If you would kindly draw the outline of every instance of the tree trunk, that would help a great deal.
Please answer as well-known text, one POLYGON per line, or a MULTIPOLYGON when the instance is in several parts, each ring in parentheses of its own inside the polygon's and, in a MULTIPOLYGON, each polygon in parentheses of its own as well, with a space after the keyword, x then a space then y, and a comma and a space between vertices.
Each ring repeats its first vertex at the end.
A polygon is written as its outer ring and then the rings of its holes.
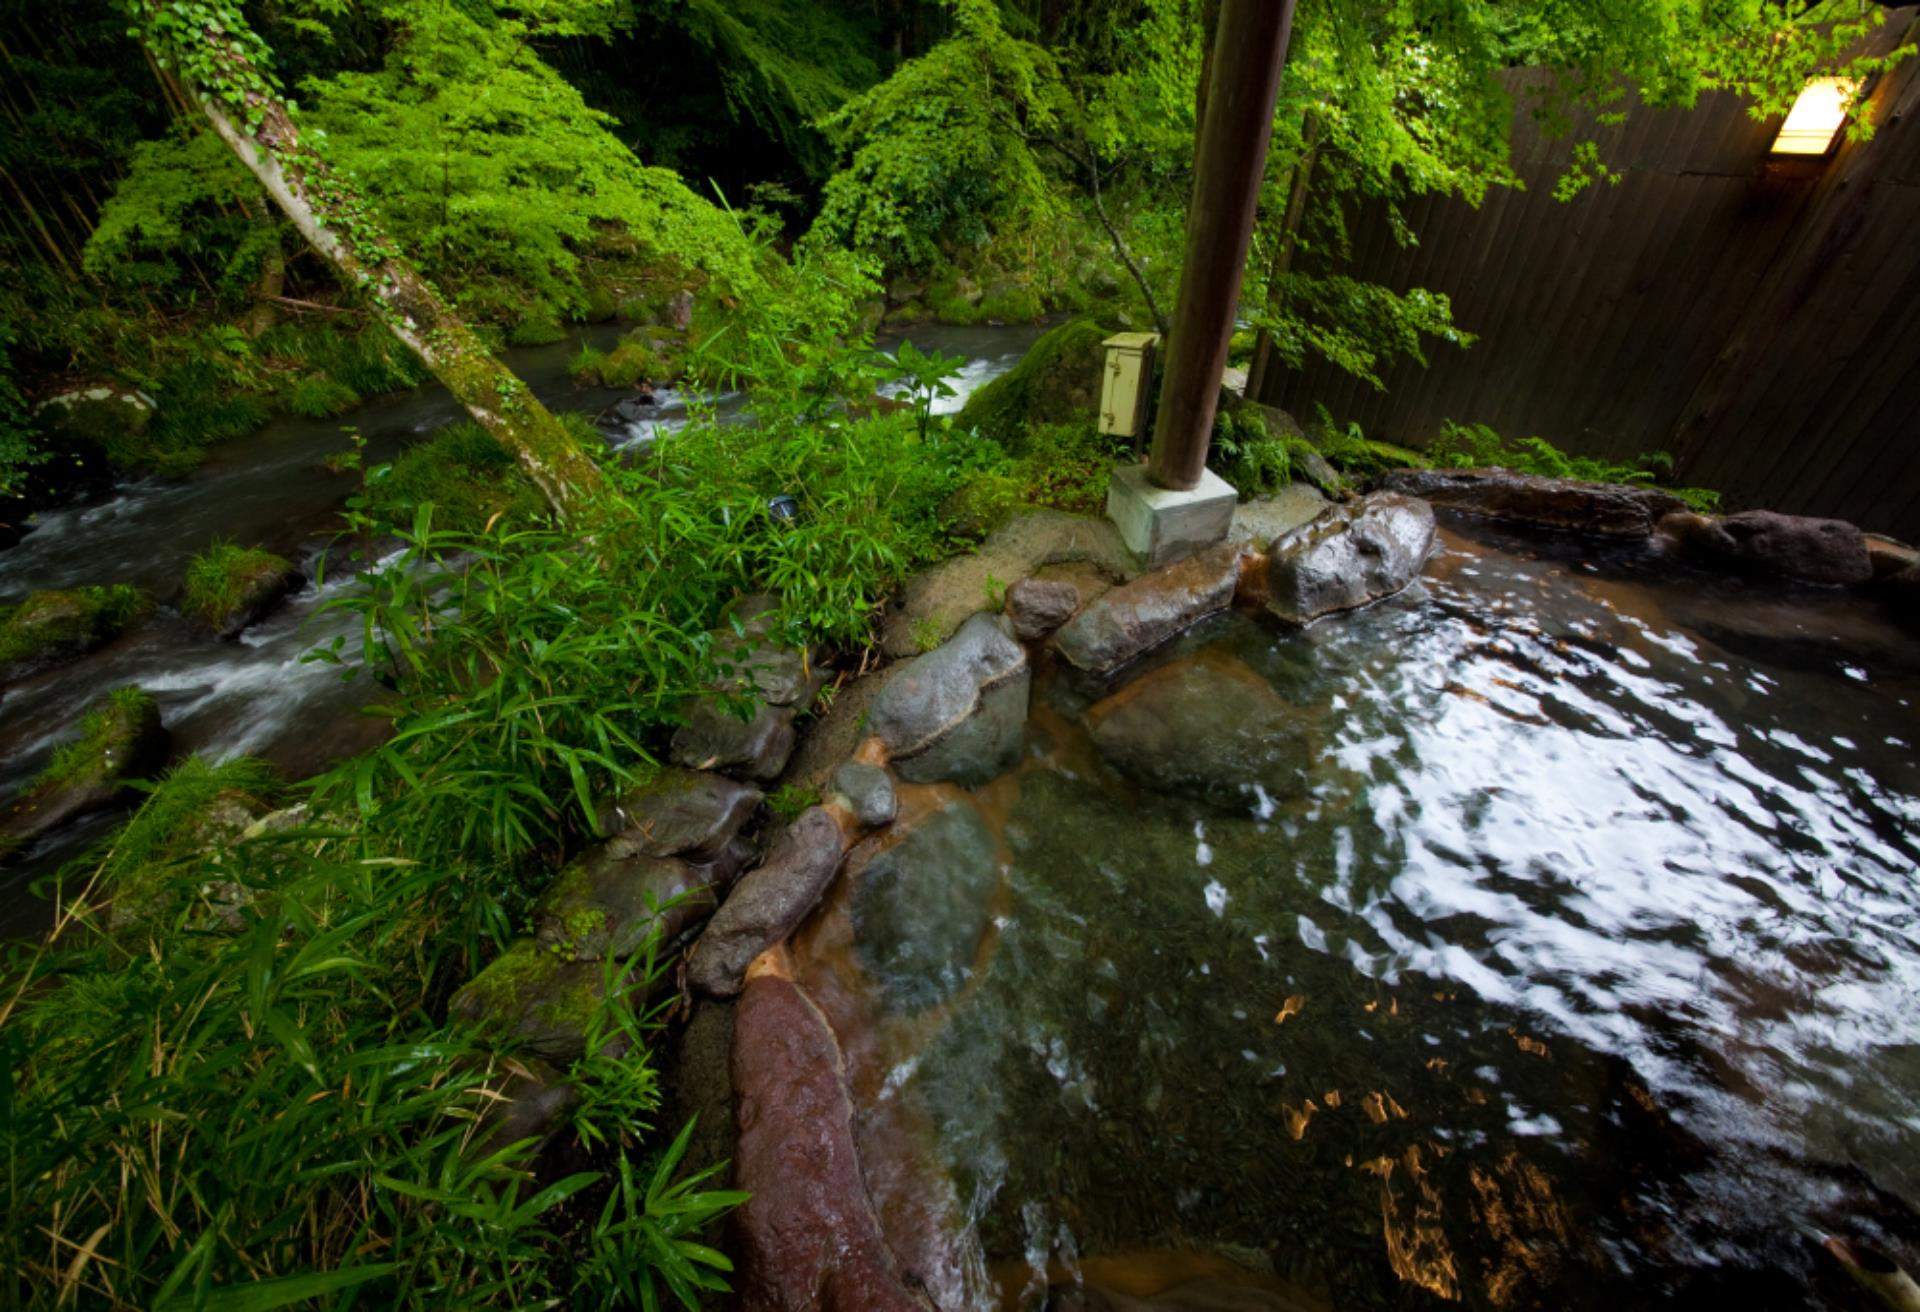
MULTIPOLYGON (((1320 132, 1320 120, 1308 113, 1303 129, 1303 150, 1292 171, 1289 198, 1268 276, 1266 299, 1268 318, 1276 317, 1285 302, 1284 281, 1289 273, 1308 196, 1320 132)), ((1270 329, 1263 327, 1258 330, 1246 387, 1247 400, 1259 401, 1274 366, 1276 352, 1270 329)))
MULTIPOLYGON (((153 52, 176 72, 217 131, 304 238, 480 424, 508 450, 558 514, 603 483, 599 469, 572 436, 516 376, 497 361, 464 322, 400 252, 370 208, 314 145, 303 141, 292 113, 252 54, 258 40, 228 25, 208 25, 197 30, 198 58, 166 58, 176 53, 163 46, 153 52), (200 86, 192 70, 220 69, 224 86, 200 86)), ((151 5, 139 5, 148 21, 142 37, 153 39, 151 5)))

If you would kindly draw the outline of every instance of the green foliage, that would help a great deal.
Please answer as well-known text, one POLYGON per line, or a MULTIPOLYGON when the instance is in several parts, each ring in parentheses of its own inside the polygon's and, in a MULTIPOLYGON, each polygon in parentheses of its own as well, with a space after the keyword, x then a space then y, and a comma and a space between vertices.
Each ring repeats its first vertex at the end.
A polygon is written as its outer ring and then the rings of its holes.
MULTIPOLYGON (((1509 441, 1485 424, 1459 424, 1448 420, 1424 453, 1435 466, 1454 468, 1502 467, 1526 474, 1613 484, 1642 485, 1656 483, 1672 471, 1672 457, 1664 452, 1644 454, 1629 464, 1567 454, 1544 438, 1532 437, 1509 441)), ((1718 492, 1699 488, 1670 488, 1672 492, 1698 511, 1717 511, 1720 499, 1718 492)))
POLYGON ((1264 418, 1249 406, 1234 410, 1224 410, 1217 416, 1209 456, 1209 464, 1246 499, 1271 496, 1289 484, 1293 476, 1292 454, 1286 436, 1271 433, 1264 418))
POLYGON ((822 125, 842 153, 843 166, 826 182, 812 236, 898 266, 928 267, 946 250, 983 244, 996 232, 1027 227, 1045 219, 1058 205, 1058 195, 1031 138, 1052 128, 1066 106, 1059 68, 1049 51, 1007 33, 994 0, 952 0, 954 34, 824 120, 822 125))
MULTIPOLYGON (((539 494, 498 440, 476 423, 464 420, 409 448, 390 464, 367 471, 364 512, 383 522, 404 523, 419 505, 435 506, 435 523, 451 530, 478 532, 497 518, 523 525, 539 516, 544 506, 539 494)), ((568 419, 579 439, 599 443, 599 435, 575 416, 568 419)))
POLYGON ((818 790, 793 784, 784 784, 769 795, 766 800, 769 808, 775 817, 782 823, 790 823, 806 810, 820 803, 821 797, 818 790))
POLYGON ((267 582, 282 578, 293 568, 286 559, 260 548, 243 548, 229 541, 217 541, 191 559, 186 572, 180 612, 214 628, 222 628, 240 607, 248 603, 267 582))
POLYGON ((76 651, 102 643, 147 615, 153 606, 149 598, 134 585, 121 584, 34 592, 18 604, 0 611, 0 666, 76 651))
MULTIPOLYGON (((566 333, 556 318, 544 313, 531 315, 514 324, 505 337, 507 345, 517 347, 534 347, 550 345, 565 339, 566 333)), ((584 300, 576 309, 582 314, 586 313, 587 306, 584 300)))

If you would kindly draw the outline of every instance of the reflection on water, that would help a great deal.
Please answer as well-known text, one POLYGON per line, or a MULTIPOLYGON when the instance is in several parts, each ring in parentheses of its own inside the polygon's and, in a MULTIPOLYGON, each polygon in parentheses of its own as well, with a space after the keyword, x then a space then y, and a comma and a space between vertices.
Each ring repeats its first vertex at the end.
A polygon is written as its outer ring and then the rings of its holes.
POLYGON ((1738 585, 1637 581, 1620 571, 1449 538, 1423 583, 1389 603, 1290 636, 1244 615, 1227 616, 1154 661, 1234 668, 1296 708, 1304 733, 1297 785, 1283 794, 1171 796, 1110 769, 1085 728, 1101 691, 1043 678, 1022 768, 975 794, 913 788, 912 807, 976 814, 997 876, 970 906, 936 868, 913 875, 903 847, 818 916, 798 941, 804 975, 846 1040, 874 1175, 919 1150, 938 1162, 971 1229, 970 1301, 1032 1304, 1110 1254, 1213 1254, 1332 1306, 1596 1307, 1686 1303, 1761 1307, 1852 1306, 1852 1296, 1795 1226, 1853 1232, 1920 1264, 1920 888, 1920 770, 1913 754, 1920 661, 1908 639, 1824 598, 1770 604, 1759 627, 1738 585), (903 988, 900 962, 969 960, 928 944, 977 944, 963 981, 903 988))

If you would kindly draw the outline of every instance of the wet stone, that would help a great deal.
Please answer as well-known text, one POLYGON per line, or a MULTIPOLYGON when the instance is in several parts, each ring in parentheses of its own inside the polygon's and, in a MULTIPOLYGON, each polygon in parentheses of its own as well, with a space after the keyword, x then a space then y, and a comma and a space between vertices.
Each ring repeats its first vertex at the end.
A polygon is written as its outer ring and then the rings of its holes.
POLYGON ((1239 565, 1243 547, 1225 543, 1122 585, 1096 599, 1054 635, 1053 645, 1070 664, 1096 676, 1108 674, 1231 605, 1239 579, 1239 565))
POLYGON ((732 997, 738 993, 748 965, 764 950, 784 940, 814 906, 839 869, 846 845, 839 825, 825 809, 816 806, 802 813, 781 835, 762 864, 739 880, 696 942, 688 960, 687 981, 697 991, 709 997, 732 997))
POLYGON ((1012 625, 1015 636, 1024 641, 1036 641, 1047 637, 1068 621, 1079 608, 1081 599, 1079 590, 1070 581, 1029 578, 1014 584, 1006 596, 1005 612, 1012 625))
POLYGON ((975 805, 957 797, 941 807, 858 846, 848 855, 847 874, 854 888, 852 913, 860 964, 877 985, 886 1007, 897 1013, 918 1012, 947 1001, 961 988, 972 971, 980 943, 990 927, 992 898, 1000 880, 998 840, 975 805))
POLYGON ((689 711, 687 721, 672 735, 670 757, 676 764, 695 770, 715 770, 745 777, 758 782, 770 782, 780 775, 796 744, 792 709, 765 703, 756 704, 750 717, 742 718, 730 700, 716 697, 698 699, 689 711))
POLYGON ((1194 796, 1234 810, 1261 812, 1277 800, 1303 792, 1314 752, 1310 715, 1277 694, 1258 674, 1235 659, 1209 651, 1168 664, 1131 683, 1086 712, 1092 738, 1103 759, 1127 777, 1152 790, 1194 796))
POLYGON ((108 717, 102 737, 94 743, 95 754, 65 777, 38 783, 0 815, 0 859, 81 816, 113 806, 128 795, 130 781, 151 775, 165 763, 171 739, 150 696, 124 703, 102 698, 95 705, 108 717))
POLYGON ((763 797, 757 789, 710 772, 668 768, 602 807, 597 818, 599 833, 616 836, 629 852, 655 856, 685 856, 692 860, 709 860, 724 850, 753 814, 763 797))
POLYGON ((1501 468, 1391 470, 1382 481, 1383 489, 1421 498, 1437 508, 1513 524, 1602 537, 1648 538, 1661 516, 1686 508, 1678 498, 1656 489, 1522 474, 1501 468))
POLYGON ((500 1098, 489 1102, 481 1117, 480 1132, 470 1152, 475 1156, 485 1156, 525 1140, 532 1140, 536 1152, 562 1125, 581 1099, 578 1091, 551 1064, 533 1057, 508 1057, 486 1084, 500 1098))
POLYGON ((1435 530, 1433 512, 1425 502, 1390 492, 1378 493, 1330 509, 1311 522, 1273 541, 1267 572, 1268 610, 1288 622, 1300 624, 1326 614, 1361 607, 1402 590, 1419 574, 1432 547, 1435 530))
POLYGON ((897 813, 898 801, 891 777, 884 768, 859 762, 847 762, 833 775, 832 788, 845 802, 848 808, 862 828, 871 829, 890 824, 897 813))
POLYGON ((536 936, 541 945, 566 957, 584 960, 624 959, 643 949, 652 934, 666 946, 711 914, 722 894, 747 857, 742 845, 732 844, 713 860, 696 864, 677 857, 658 857, 636 852, 616 840, 590 848, 564 870, 541 901, 536 936))
POLYGON ((736 1009, 731 1066, 738 1130, 735 1164, 736 1182, 750 1195, 733 1218, 739 1263, 737 1305, 744 1309, 814 1309, 825 1312, 926 1312, 927 1302, 910 1292, 884 1239, 863 1178, 853 1130, 853 1105, 844 1079, 844 1058, 826 1020, 796 983, 769 972, 749 981, 736 1009))
POLYGON ((1749 511, 1715 520, 1700 516, 1670 517, 1661 522, 1662 531, 1681 543, 1688 553, 1726 568, 1783 581, 1838 585, 1861 585, 1874 578, 1874 566, 1865 534, 1854 524, 1839 520, 1787 515, 1769 511, 1749 511))
POLYGON ((1031 677, 1025 653, 994 617, 983 613, 973 617, 943 646, 903 665, 874 700, 868 728, 880 737, 899 776, 911 782, 957 781, 966 784, 982 783, 1002 772, 1017 758, 1024 731, 1031 677))

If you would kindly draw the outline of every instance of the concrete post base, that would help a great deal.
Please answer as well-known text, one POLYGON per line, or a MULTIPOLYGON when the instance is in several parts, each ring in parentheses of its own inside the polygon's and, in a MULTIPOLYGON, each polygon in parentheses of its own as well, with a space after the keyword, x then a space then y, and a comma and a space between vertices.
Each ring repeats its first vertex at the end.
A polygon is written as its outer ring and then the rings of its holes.
POLYGON ((1149 482, 1145 465, 1125 465, 1113 471, 1105 513, 1116 524, 1127 547, 1152 568, 1189 556, 1226 538, 1238 497, 1233 487, 1210 471, 1204 471, 1199 486, 1182 492, 1161 488, 1149 482))

